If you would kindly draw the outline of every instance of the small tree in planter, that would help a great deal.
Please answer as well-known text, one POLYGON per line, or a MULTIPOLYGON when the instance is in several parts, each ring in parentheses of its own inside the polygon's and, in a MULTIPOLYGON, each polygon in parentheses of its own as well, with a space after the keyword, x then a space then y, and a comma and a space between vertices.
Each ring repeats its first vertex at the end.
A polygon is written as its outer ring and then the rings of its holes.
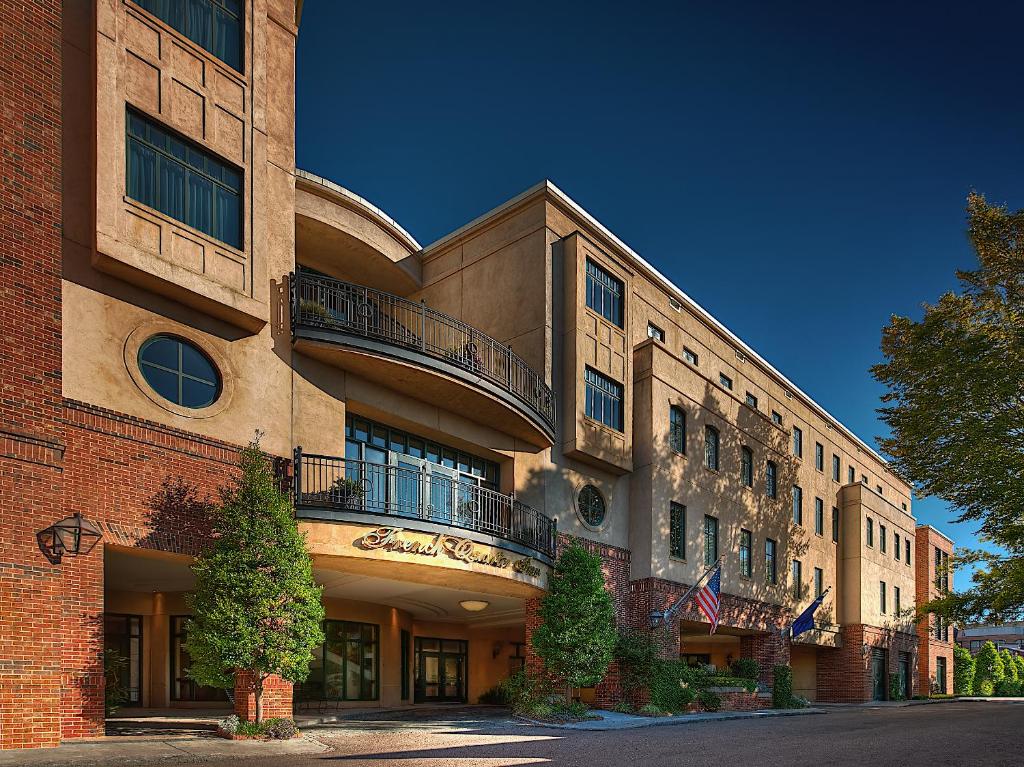
POLYGON ((975 675, 975 659, 966 648, 958 646, 954 648, 954 671, 953 680, 954 694, 960 696, 969 696, 973 694, 975 675))
POLYGON ((196 588, 186 601, 194 613, 187 625, 187 648, 192 660, 190 674, 199 684, 230 688, 236 672, 249 672, 253 678, 257 723, 262 722, 263 683, 274 674, 292 682, 301 682, 308 676, 313 648, 323 642, 321 590, 313 581, 312 568, 303 537, 298 531, 288 496, 280 491, 270 464, 259 448, 259 434, 241 453, 239 478, 221 492, 221 504, 212 511, 213 543, 191 566, 196 578, 196 588))
POLYGON ((575 542, 561 551, 550 579, 549 588, 540 605, 541 625, 532 634, 532 643, 547 670, 552 676, 565 682, 571 695, 571 688, 595 685, 603 678, 612 660, 617 640, 612 599, 605 588, 599 557, 590 553, 575 542))

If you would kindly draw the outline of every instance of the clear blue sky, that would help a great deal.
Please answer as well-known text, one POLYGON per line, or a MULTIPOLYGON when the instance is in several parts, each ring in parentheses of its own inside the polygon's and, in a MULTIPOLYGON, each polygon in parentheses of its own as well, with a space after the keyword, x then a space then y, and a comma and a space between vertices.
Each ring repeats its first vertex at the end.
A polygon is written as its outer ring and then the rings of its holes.
MULTIPOLYGON (((880 331, 892 312, 920 316, 920 304, 955 286, 954 269, 974 264, 964 233, 964 201, 971 188, 1014 208, 1024 207, 1024 111, 1021 42, 1024 8, 923 4, 912 10, 894 4, 754 3, 589 4, 576 7, 555 3, 358 3, 306 0, 299 34, 297 156, 299 166, 334 180, 382 207, 425 245, 546 177, 552 180, 870 444, 884 427, 875 415, 881 390, 867 371, 879 358, 880 331)), ((954 514, 939 501, 916 502, 917 519, 937 526, 961 544, 975 544, 970 526, 950 524, 954 514)))

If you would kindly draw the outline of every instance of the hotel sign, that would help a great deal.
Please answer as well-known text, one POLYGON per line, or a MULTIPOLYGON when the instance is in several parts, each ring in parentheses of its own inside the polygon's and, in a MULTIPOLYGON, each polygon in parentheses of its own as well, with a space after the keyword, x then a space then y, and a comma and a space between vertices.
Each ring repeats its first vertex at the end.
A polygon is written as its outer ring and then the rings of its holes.
POLYGON ((404 528, 392 527, 380 527, 362 536, 358 541, 364 549, 416 554, 428 557, 436 557, 442 554, 462 562, 472 564, 480 564, 499 569, 509 569, 517 573, 532 577, 539 577, 542 573, 531 557, 510 558, 501 552, 487 547, 482 547, 469 539, 439 533, 427 542, 404 537, 404 528))

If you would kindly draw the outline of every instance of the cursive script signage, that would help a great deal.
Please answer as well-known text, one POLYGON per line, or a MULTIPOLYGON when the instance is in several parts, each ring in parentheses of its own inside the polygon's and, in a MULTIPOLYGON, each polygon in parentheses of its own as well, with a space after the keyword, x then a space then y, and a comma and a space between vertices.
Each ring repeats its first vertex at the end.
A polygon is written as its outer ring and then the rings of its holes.
POLYGON ((414 540, 403 536, 404 529, 396 527, 380 527, 362 536, 359 542, 364 549, 392 551, 416 554, 431 557, 435 557, 443 553, 452 558, 467 563, 480 564, 500 569, 510 569, 515 572, 532 577, 540 577, 541 571, 533 562, 532 557, 510 558, 500 551, 481 547, 470 539, 442 534, 438 534, 429 541, 414 540))

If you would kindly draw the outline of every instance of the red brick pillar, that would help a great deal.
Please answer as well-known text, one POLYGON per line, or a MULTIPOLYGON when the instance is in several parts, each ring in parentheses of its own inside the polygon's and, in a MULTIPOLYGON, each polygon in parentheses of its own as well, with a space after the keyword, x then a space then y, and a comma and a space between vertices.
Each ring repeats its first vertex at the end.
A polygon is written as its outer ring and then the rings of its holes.
MULTIPOLYGON (((263 680, 262 713, 264 720, 276 718, 293 718, 293 684, 275 675, 263 680)), ((249 672, 237 672, 235 678, 235 712, 242 721, 256 721, 256 698, 254 688, 254 676, 249 672)))
POLYGON ((788 636, 781 630, 773 627, 768 633, 762 633, 740 636, 740 654, 742 658, 749 658, 755 660, 759 665, 759 681, 770 687, 773 683, 773 668, 777 665, 790 665, 790 644, 788 636))
POLYGON ((533 634, 540 625, 540 598, 527 598, 525 602, 525 668, 527 675, 534 679, 540 677, 544 670, 543 662, 534 649, 532 641, 533 634))
POLYGON ((103 602, 104 597, 103 568, 104 549, 102 541, 88 554, 75 557, 65 557, 60 567, 63 571, 63 601, 62 632, 65 639, 62 653, 61 738, 66 739, 102 736, 105 730, 105 681, 103 657, 104 643, 103 602))

